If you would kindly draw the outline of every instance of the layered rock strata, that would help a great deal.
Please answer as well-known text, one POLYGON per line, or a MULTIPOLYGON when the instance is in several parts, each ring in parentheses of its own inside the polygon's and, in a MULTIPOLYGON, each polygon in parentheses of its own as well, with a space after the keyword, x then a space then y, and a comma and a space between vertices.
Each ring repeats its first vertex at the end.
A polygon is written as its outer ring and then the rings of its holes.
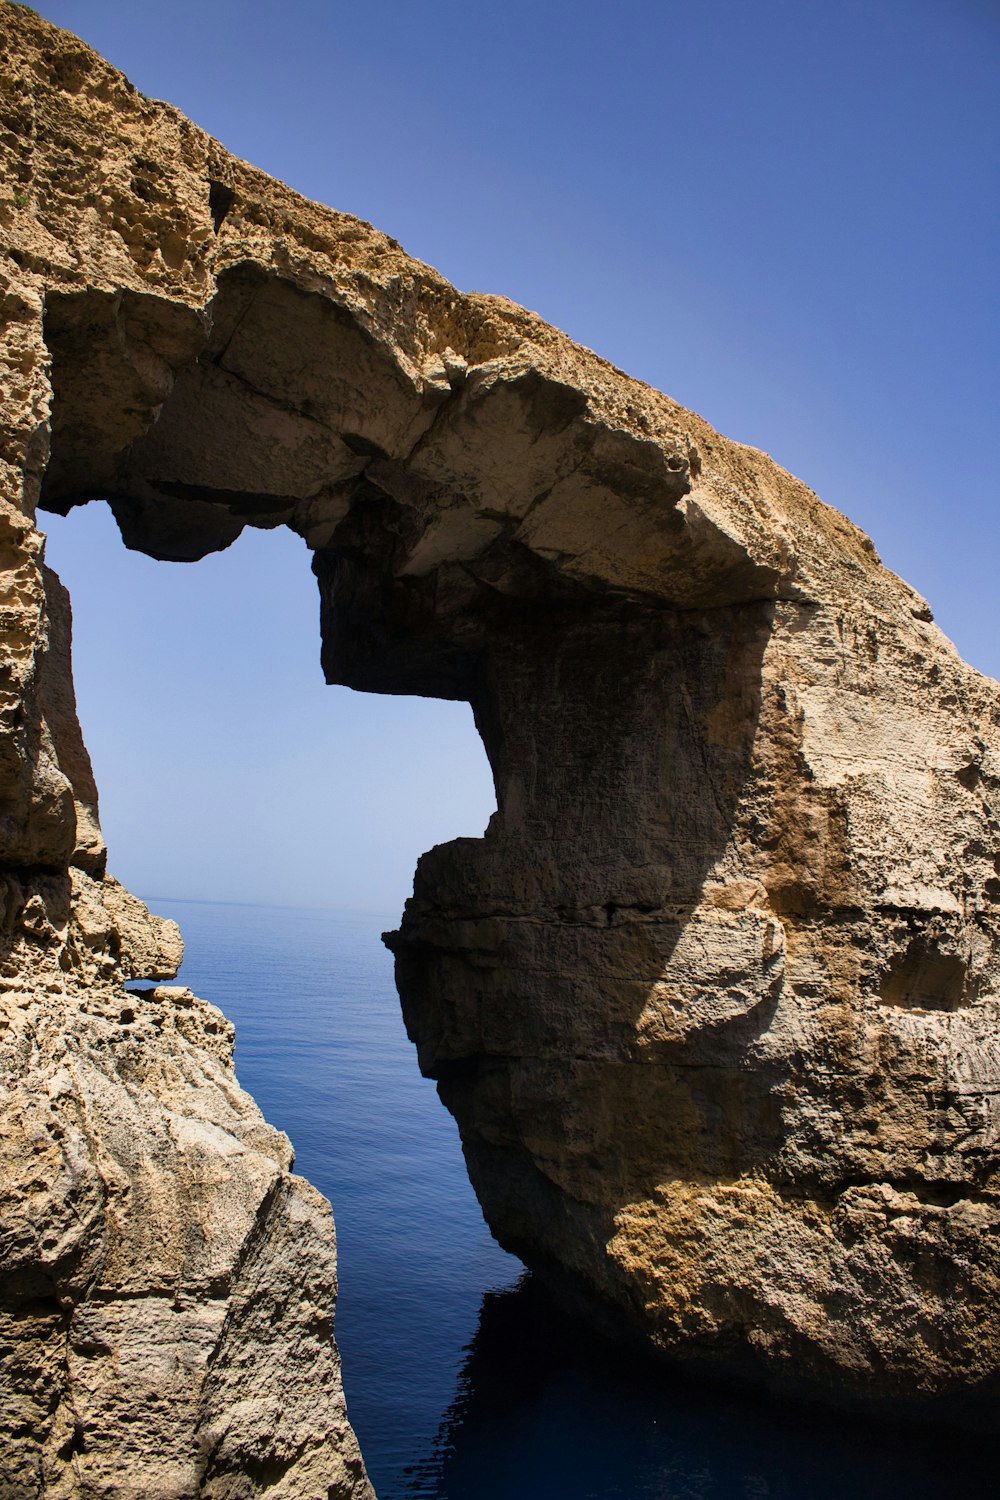
MULTIPOLYGON (((99 835, 64 662, 56 668, 60 607, 46 604, 34 510, 107 499, 130 548, 187 561, 230 543, 245 525, 292 527, 314 552, 327 679, 363 689, 469 700, 496 776, 498 810, 483 840, 458 840, 423 857, 394 947, 404 1012, 423 1067, 458 1120, 473 1182, 495 1235, 607 1325, 698 1366, 840 1401, 991 1423, 1000 1369, 1000 1104, 1000 689, 962 663, 917 595, 881 565, 868 538, 790 475, 503 299, 462 294, 367 225, 307 202, 234 158, 168 106, 149 102, 81 43, 7 4, 2 119, 6 392, 3 413, 7 648, 0 730, 5 870, 13 883, 11 982, 24 986, 40 954, 81 948, 74 906, 63 932, 47 892, 101 874, 99 835)), ((122 1050, 88 1040, 110 1070, 145 1052, 146 1021, 122 1050)), ((261 1275, 284 1275, 281 1237, 261 1247, 261 1275)), ((180 1003, 161 989, 145 1000, 152 1029, 180 1003)), ((131 951, 125 923, 111 912, 105 950, 131 951)), ((215 1106, 178 1077, 170 1086, 213 1121, 215 1106)), ((101 1152, 112 1120, 91 1115, 87 1148, 101 1152)), ((210 1399, 237 1402, 237 1382, 218 1382, 210 1399)), ((249 1299, 244 1347, 263 1335, 249 1299)), ((57 1036, 80 1024, 62 1000, 57 1036)), ((122 1240, 140 1235, 134 1215, 120 1215, 122 1240)))

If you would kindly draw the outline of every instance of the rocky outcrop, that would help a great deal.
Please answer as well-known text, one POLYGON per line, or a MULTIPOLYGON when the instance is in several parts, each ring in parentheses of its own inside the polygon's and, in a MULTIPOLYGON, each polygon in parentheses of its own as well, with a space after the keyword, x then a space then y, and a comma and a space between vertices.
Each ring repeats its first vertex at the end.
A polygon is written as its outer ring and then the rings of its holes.
POLYGON ((21 774, 41 790, 11 825, 24 840, 49 823, 48 862, 7 860, 0 875, 0 1423, 0 1497, 106 1497, 125 1500, 239 1500, 258 1495, 363 1500, 372 1494, 346 1414, 332 1329, 337 1286, 334 1230, 328 1203, 292 1170, 288 1138, 269 1126, 233 1074, 233 1029, 220 1012, 181 986, 125 990, 126 980, 175 976, 184 949, 175 923, 162 921, 105 872, 90 763, 78 732, 69 667, 68 608, 59 582, 43 567, 26 701, 34 705, 36 761, 21 774), (65 869, 51 861, 59 814, 79 840, 65 869))
POLYGON ((120 993, 99 979, 84 989, 58 974, 26 973, 0 995, 3 1283, 0 1317, 5 1440, 0 1495, 121 1497, 370 1496, 356 1444, 346 1422, 332 1324, 336 1285, 333 1226, 328 1203, 291 1170, 288 1139, 267 1125, 232 1073, 232 1029, 219 1012, 179 986, 120 993))
MULTIPOLYGON (((293 1172, 290 1142, 267 1124, 234 1075, 232 1027, 216 1009, 180 987, 125 988, 126 981, 175 977, 184 950, 177 926, 158 919, 107 873, 93 774, 77 720, 71 673, 69 600, 57 577, 44 565, 44 539, 34 526, 35 506, 49 455, 51 392, 44 320, 58 308, 46 263, 68 267, 88 240, 89 204, 64 234, 33 216, 41 162, 71 192, 77 150, 101 170, 104 141, 85 112, 91 86, 114 115, 118 95, 154 120, 158 112, 75 42, 19 8, 0 5, 5 54, 0 133, 5 160, 0 291, 3 301, 0 466, 0 1156, 0 1498, 65 1500, 244 1500, 260 1495, 308 1500, 366 1500, 372 1493, 346 1412, 332 1324, 337 1290, 334 1228, 328 1203, 293 1172)), ((117 391, 131 411, 117 414, 138 433, 152 416, 144 402, 171 382, 169 360, 127 343, 120 295, 112 292, 109 329, 129 373, 117 391)), ((170 356, 172 303, 162 299, 165 345, 170 356)), ((204 324, 182 307, 189 327, 204 324)))
MULTIPOLYGON (((7 644, 0 700, 0 796, 11 925, 10 983, 29 989, 53 1044, 74 1048, 87 996, 111 993, 137 1017, 86 1039, 110 1090, 172 1040, 177 1016, 208 1013, 164 991, 122 1002, 125 971, 156 978, 161 961, 130 898, 103 880, 92 787, 69 699, 63 604, 48 604, 34 512, 105 498, 128 546, 174 560, 227 546, 245 525, 293 527, 314 551, 327 678, 369 691, 408 692, 470 700, 494 770, 499 808, 484 838, 433 849, 420 865, 399 933, 390 936, 408 1028, 454 1114, 485 1215, 500 1240, 601 1321, 674 1359, 829 1399, 989 1423, 1000 1371, 1000 690, 959 661, 923 601, 883 568, 867 538, 764 455, 728 442, 700 419, 500 298, 464 295, 360 222, 303 201, 230 155, 166 105, 142 97, 75 39, 6 4, 3 391, 7 644), (27 986, 44 954, 60 968, 55 990, 27 986)), ((229 1468, 276 1482, 255 1456, 274 1368, 265 1360, 246 1385, 236 1372, 258 1342, 280 1336, 235 1289, 247 1258, 215 1284, 208 1249, 170 1283, 205 1312, 215 1285, 241 1353, 217 1357, 186 1397, 188 1434, 220 1431, 229 1468)), ((261 1190, 254 1278, 273 1286, 329 1243, 305 1186, 261 1190), (286 1190, 311 1235, 285 1234, 286 1190)), ((190 1042, 201 1061, 176 1068, 169 1107, 239 1140, 246 1102, 226 1105, 194 1080, 220 1065, 203 1039, 190 1042)), ((303 1386, 325 1386, 298 1295, 286 1303, 303 1386)), ((285 1167, 265 1130, 240 1168, 259 1184, 285 1167)), ((87 1115, 86 1152, 113 1154, 115 1103, 87 1115)), ((108 1251, 108 1273, 126 1285, 134 1250, 108 1251)), ((136 1215, 115 1206, 121 1246, 142 1235, 136 1215)), ((92 1382, 84 1409, 114 1409, 112 1387, 92 1382)), ((159 1348, 162 1306, 132 1330, 159 1348)), ((54 1373, 46 1411, 60 1410, 72 1381, 54 1373)), ((26 1276, 45 1264, 44 1245, 25 1251, 26 1276)), ((25 1445, 44 1428, 36 1409, 24 1418, 25 1445)), ((75 1293, 59 1290, 53 1307, 70 1317, 75 1293)), ((186 1144, 164 1172, 187 1174, 186 1144)))

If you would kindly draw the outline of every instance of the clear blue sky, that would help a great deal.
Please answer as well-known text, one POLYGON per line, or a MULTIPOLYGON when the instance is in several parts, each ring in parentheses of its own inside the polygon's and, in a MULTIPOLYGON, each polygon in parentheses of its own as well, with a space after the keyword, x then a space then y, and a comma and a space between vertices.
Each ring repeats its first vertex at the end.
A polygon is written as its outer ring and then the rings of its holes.
MULTIPOLYGON (((885 560, 930 599, 940 624, 976 667, 1000 677, 1000 635, 996 624, 1000 529, 997 509, 1000 19, 998 0, 641 0, 610 4, 507 0, 504 4, 189 0, 151 7, 128 0, 42 0, 37 9, 97 47, 146 93, 172 101, 238 153, 309 195, 372 221, 464 288, 505 293, 705 416, 727 435, 765 449, 870 532, 885 560)), ((362 698, 321 687, 312 578, 297 539, 258 534, 188 570, 114 551, 111 519, 94 507, 52 527, 51 557, 75 594, 82 717, 97 769, 114 869, 143 893, 396 909, 407 892, 416 854, 441 838, 480 831, 492 805, 488 776, 465 709, 454 705, 362 698)))

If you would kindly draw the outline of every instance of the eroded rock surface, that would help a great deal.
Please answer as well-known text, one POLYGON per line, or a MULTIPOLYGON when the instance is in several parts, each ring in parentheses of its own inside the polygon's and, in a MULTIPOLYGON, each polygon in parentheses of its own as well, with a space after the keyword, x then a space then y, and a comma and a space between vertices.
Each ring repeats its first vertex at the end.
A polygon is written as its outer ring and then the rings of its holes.
POLYGON ((91 768, 75 720, 65 593, 42 567, 43 601, 35 620, 38 744, 50 747, 42 768, 45 813, 57 808, 80 839, 66 868, 7 861, 0 882, 0 1496, 144 1500, 242 1500, 256 1495, 372 1500, 356 1441, 347 1423, 333 1325, 337 1286, 334 1230, 329 1204, 292 1168, 289 1140, 267 1124, 233 1073, 233 1028, 219 1011, 179 985, 125 990, 127 980, 173 978, 184 952, 177 924, 159 919, 104 871, 91 768))
MULTIPOLYGON (((114 168, 94 112, 130 100, 150 122, 159 114, 80 45, 21 9, 0 4, 5 69, 0 94, 0 145, 4 154, 0 432, 0 1022, 0 1496, 5 1500, 245 1500, 260 1494, 290 1500, 370 1500, 372 1493, 346 1413, 333 1325, 337 1289, 334 1227, 328 1203, 292 1170, 290 1142, 267 1124, 234 1075, 232 1027, 216 1009, 179 986, 125 991, 128 980, 173 978, 183 955, 181 936, 108 875, 92 771, 77 720, 70 661, 70 610, 66 591, 44 563, 44 539, 34 526, 35 505, 49 454, 50 387, 43 318, 59 305, 44 262, 66 266, 100 229, 83 192, 79 217, 62 229, 33 218, 37 167, 70 192, 78 152, 100 173, 114 168)), ((172 302, 159 301, 164 354, 129 346, 118 291, 101 303, 112 310, 108 389, 119 383, 123 432, 143 432, 152 395, 170 388, 172 358, 184 338, 171 332, 172 302)), ((204 320, 182 305, 182 327, 202 329, 204 320)))
POLYGON ((179 986, 121 994, 95 976, 85 992, 56 969, 25 974, 0 995, 3 1255, 2 1328, 4 1441, 0 1495, 153 1497, 370 1496, 355 1439, 346 1424, 332 1326, 337 1279, 330 1205, 291 1169, 291 1148, 238 1086, 232 1069, 232 1029, 220 1013, 179 986))
MULTIPOLYGON (((498 811, 483 840, 460 840, 424 855, 394 948, 407 1025, 461 1130, 470 1172, 493 1232, 601 1321, 674 1358, 821 1397, 990 1424, 1000 1369, 999 1123, 1000 689, 962 663, 917 595, 881 565, 869 540, 787 473, 502 299, 461 294, 368 225, 309 203, 234 158, 168 106, 147 101, 82 44, 16 8, 0 5, 8 42, 0 137, 5 158, 3 470, 6 657, 0 697, 0 826, 10 887, 10 984, 28 988, 38 952, 106 955, 105 978, 81 967, 66 995, 108 994, 132 951, 147 978, 157 963, 130 898, 105 884, 93 788, 71 706, 62 597, 45 581, 34 511, 107 498, 130 548, 190 561, 233 540, 245 524, 293 527, 314 552, 327 678, 363 689, 469 699, 497 779, 498 811), (71 866, 89 915, 59 926, 71 866)), ((212 1367, 198 1433, 251 1399, 232 1372, 270 1326, 249 1301, 230 1325, 245 1354, 212 1367)), ((155 991, 120 1046, 87 1040, 111 1080, 178 1001, 155 991)), ((70 1046, 85 1013, 41 987, 29 1020, 70 1046)), ((216 1105, 180 1069, 169 1085, 179 1113, 215 1122, 216 1105)), ((262 1275, 286 1274, 285 1229, 257 1248, 262 1275)), ((281 1159, 255 1142, 246 1170, 282 1173, 281 1159)), ((106 1152, 112 1109, 86 1140, 106 1152)), ((291 1339, 303 1337, 300 1302, 290 1298, 291 1339)), ((119 1214, 122 1240, 141 1235, 134 1215, 119 1214)), ((225 1461, 253 1470, 234 1436, 225 1461)), ((164 1308, 149 1307, 151 1349, 164 1308)), ((252 1399, 268 1400, 266 1364, 252 1399)))

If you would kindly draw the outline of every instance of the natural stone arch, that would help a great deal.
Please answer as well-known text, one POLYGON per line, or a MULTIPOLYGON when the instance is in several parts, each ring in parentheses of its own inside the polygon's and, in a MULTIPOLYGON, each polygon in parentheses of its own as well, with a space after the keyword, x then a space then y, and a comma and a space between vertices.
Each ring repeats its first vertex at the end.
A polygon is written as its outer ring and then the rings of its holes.
POLYGON ((88 819, 83 760, 73 752, 66 666, 50 648, 32 510, 108 498, 131 547, 188 560, 229 543, 243 525, 291 525, 314 549, 327 677, 363 689, 469 699, 498 784, 498 812, 484 840, 459 840, 424 857, 394 946, 404 1011, 421 1058, 459 1122, 472 1178, 496 1235, 599 1320, 699 1365, 841 1400, 981 1419, 996 1387, 997 916, 998 690, 961 663, 913 592, 881 567, 869 541, 791 476, 501 299, 461 295, 375 230, 305 202, 231 157, 167 106, 149 104, 80 44, 5 6, 15 38, 12 83, 41 101, 29 152, 13 168, 34 194, 30 208, 9 207, 8 365, 16 374, 5 437, 11 599, 2 792, 7 799, 13 978, 46 953, 83 953, 82 898, 52 921, 59 880, 105 911, 90 937, 110 985, 131 967, 155 971, 166 938, 105 881, 88 819), (66 143, 97 137, 102 159, 66 162, 66 143))

